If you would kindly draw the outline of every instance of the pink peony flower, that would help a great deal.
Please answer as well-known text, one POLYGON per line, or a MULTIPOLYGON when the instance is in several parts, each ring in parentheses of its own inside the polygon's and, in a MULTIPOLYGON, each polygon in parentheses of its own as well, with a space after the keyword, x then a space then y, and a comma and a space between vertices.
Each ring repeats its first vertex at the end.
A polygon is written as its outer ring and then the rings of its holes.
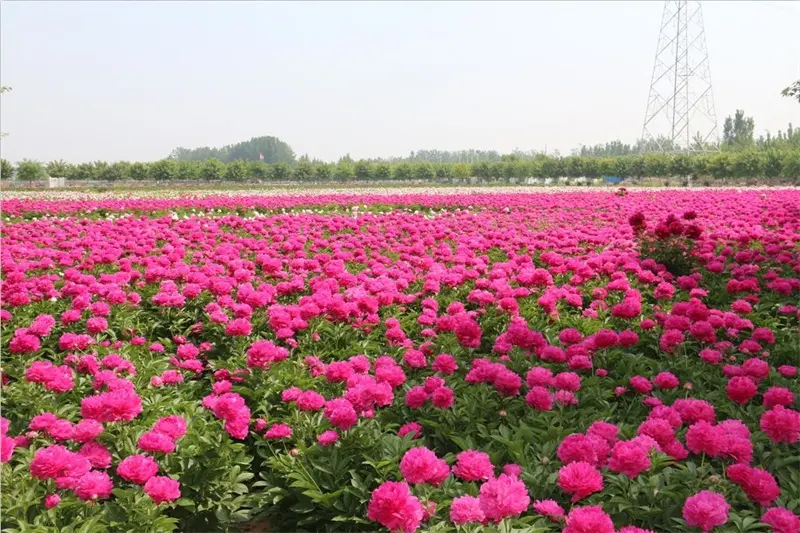
POLYGON ((574 507, 566 517, 566 526, 561 533, 614 533, 615 529, 610 516, 603 511, 602 507, 598 506, 574 507))
POLYGON ((453 473, 457 476, 466 481, 472 481, 487 480, 494 475, 494 468, 491 462, 489 455, 483 452, 472 450, 466 450, 458 454, 456 458, 457 462, 453 469, 453 473))
POLYGON ((137 447, 143 451, 152 452, 158 452, 168 454, 175 451, 175 443, 171 437, 165 434, 154 431, 150 431, 141 435, 137 443, 137 447))
POLYGON ((61 497, 57 494, 49 494, 45 497, 44 504, 46 509, 50 509, 57 506, 61 501, 61 497))
POLYGON ((444 375, 451 375, 459 368, 454 357, 448 354, 441 354, 436 357, 432 365, 432 370, 444 375))
POLYGON ((169 415, 171 416, 161 418, 154 424, 153 429, 154 432, 164 434, 174 441, 185 435, 187 430, 187 425, 186 421, 183 417, 176 415, 169 415))
POLYGON ((648 454, 648 450, 637 443, 632 441, 618 441, 613 448, 608 463, 609 469, 613 471, 621 473, 631 478, 637 477, 640 473, 649 469, 651 465, 651 461, 648 454))
POLYGON ((104 446, 96 442, 88 442, 81 447, 78 453, 88 459, 93 467, 99 469, 107 469, 111 464, 112 460, 112 456, 109 450, 104 446))
POLYGON ((336 442, 339 438, 338 432, 331 430, 327 430, 321 434, 317 437, 317 441, 323 446, 328 446, 336 442))
POLYGON ((53 445, 37 450, 29 467, 32 476, 42 480, 62 478, 71 478, 76 481, 91 469, 91 464, 88 459, 59 445, 53 445))
POLYGON ((0 438, 0 463, 5 463, 9 462, 13 454, 16 444, 15 440, 3 434, 0 438))
POLYGON ((596 492, 602 491, 604 486, 602 474, 593 466, 589 463, 580 461, 568 464, 560 469, 558 475, 558 484, 561 489, 572 495, 572 501, 576 502, 596 492))
POLYGON ((730 507, 723 496, 712 491, 704 490, 688 498, 684 504, 682 514, 685 521, 688 526, 701 528, 703 532, 708 532, 718 526, 724 525, 727 521, 730 507))
POLYGON ((116 471, 119 476, 130 482, 142 485, 158 472, 158 465, 151 457, 143 455, 130 455, 121 461, 117 467, 116 471))
POLYGON ((324 415, 332 425, 336 427, 342 431, 346 431, 356 424, 358 420, 358 416, 351 402, 344 398, 336 398, 327 402, 325 406, 324 415))
POLYGON ((411 434, 413 439, 421 438, 422 432, 422 426, 416 422, 410 422, 405 424, 398 429, 398 436, 402 437, 406 435, 411 434))
POLYGON ((271 426, 264 435, 265 438, 269 440, 277 440, 286 438, 290 438, 292 435, 292 429, 288 425, 280 423, 276 423, 271 426))
POLYGON ((181 494, 179 481, 174 480, 166 476, 153 476, 144 484, 143 491, 157 504, 165 502, 170 502, 180 498, 181 494))
POLYGON ((540 411, 551 411, 553 404, 553 396, 548 389, 541 386, 534 386, 527 392, 525 399, 526 404, 531 407, 540 411))
POLYGON ((530 500, 525 484, 517 478, 502 473, 499 477, 490 479, 481 485, 479 500, 481 509, 487 519, 497 523, 505 518, 518 515, 528 508, 530 500))
POLYGON ((549 500, 538 500, 534 502, 533 507, 534 511, 537 513, 547 517, 556 522, 560 520, 565 514, 564 510, 556 501, 547 499, 549 500))
POLYGON ((486 518, 480 504, 480 499, 472 496, 461 496, 453 499, 450 509, 450 520, 457 525, 462 525, 472 523, 480 523, 485 522, 486 518))
POLYGON ((778 443, 785 442, 791 444, 797 443, 800 439, 800 412, 785 408, 781 405, 778 405, 763 414, 760 419, 760 424, 761 430, 767 434, 772 442, 778 443))
POLYGON ((424 511, 422 505, 417 498, 412 495, 407 484, 403 482, 386 481, 373 491, 368 505, 367 514, 368 518, 379 523, 393 532, 413 533, 417 530, 424 516, 424 511))
POLYGON ((298 397, 296 401, 297 406, 300 410, 313 412, 322 409, 325 405, 325 398, 320 394, 312 390, 308 390, 301 393, 298 397))
POLYGON ((82 500, 87 501, 91 501, 101 499, 106 499, 110 497, 113 489, 113 484, 109 476, 105 472, 95 471, 90 471, 85 474, 78 480, 77 485, 74 489, 76 496, 82 500))
POLYGON ((728 478, 742 488, 748 498, 763 507, 769 507, 780 495, 780 488, 775 479, 770 473, 765 470, 751 467, 741 463, 732 465, 728 468, 726 473, 728 478))
POLYGON ((444 460, 437 458, 434 452, 424 447, 416 447, 407 451, 400 462, 399 468, 406 481, 413 484, 431 483, 432 485, 437 486, 449 475, 450 470, 447 464, 444 460))
POLYGON ((679 379, 673 374, 669 372, 662 372, 653 377, 653 384, 662 389, 667 390, 674 389, 678 387, 680 383, 679 379))
POLYGON ((790 510, 783 507, 773 507, 766 511, 761 518, 761 522, 771 526, 773 533, 800 533, 800 518, 790 510))
POLYGON ((730 379, 726 387, 727 396, 732 401, 738 404, 742 405, 748 402, 751 398, 757 394, 757 386, 750 377, 738 376, 730 379))

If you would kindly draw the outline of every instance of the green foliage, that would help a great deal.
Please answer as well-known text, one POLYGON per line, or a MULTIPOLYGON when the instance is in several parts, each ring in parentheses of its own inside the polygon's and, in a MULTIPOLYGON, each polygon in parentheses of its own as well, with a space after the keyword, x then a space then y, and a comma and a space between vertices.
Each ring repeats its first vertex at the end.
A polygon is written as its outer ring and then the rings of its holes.
POLYGON ((292 171, 291 167, 286 163, 277 163, 271 166, 271 173, 269 177, 273 180, 280 181, 287 180, 291 177, 292 171))
POLYGON ((238 182, 246 180, 247 174, 247 166, 244 161, 234 161, 228 164, 225 169, 225 173, 223 177, 226 181, 238 182))
POLYGON ((40 162, 25 159, 17 165, 16 174, 17 179, 21 181, 36 181, 41 180, 47 177, 45 169, 40 162))
POLYGON ((247 168, 246 170, 248 179, 253 179, 261 181, 266 180, 269 176, 270 167, 261 161, 251 161, 247 163, 247 168))
POLYGON ((800 102, 800 80, 798 80, 793 83, 784 89, 781 94, 785 97, 793 98, 800 102))
POLYGON ((309 161, 305 160, 299 162, 293 170, 293 174, 292 176, 294 180, 302 182, 312 181, 315 176, 314 171, 314 167, 309 161))
POLYGON ((91 163, 82 163, 75 166, 68 178, 81 181, 89 181, 98 179, 98 174, 95 165, 91 163))
POLYGON ((46 170, 47 174, 51 177, 67 177, 71 173, 72 165, 62 160, 57 161, 52 161, 46 165, 46 170))
POLYGON ((342 159, 336 166, 334 172, 334 178, 338 181, 349 181, 355 179, 355 165, 350 161, 342 159))
POLYGON ((434 169, 431 163, 425 162, 421 162, 415 166, 413 175, 415 179, 425 181, 431 181, 435 175, 434 169))
POLYGON ((0 179, 4 180, 8 180, 12 179, 15 170, 12 164, 8 160, 4 159, 0 159, 0 179))
POLYGON ((217 181, 221 180, 224 174, 224 165, 218 159, 212 158, 201 163, 200 174, 201 179, 209 181, 217 181))
POLYGON ((734 117, 729 116, 726 118, 723 127, 723 149, 730 150, 741 150, 751 147, 754 143, 753 134, 755 126, 753 117, 744 117, 744 110, 736 110, 734 117))
POLYGON ((365 160, 360 160, 355 163, 353 171, 355 178, 359 180, 368 180, 373 178, 374 174, 374 166, 369 162, 365 160))
POLYGON ((179 161, 206 161, 210 159, 217 159, 224 162, 229 162, 238 160, 251 161, 261 161, 260 156, 263 155, 263 162, 269 164, 280 162, 294 164, 295 160, 295 155, 291 147, 283 141, 275 137, 268 136, 250 138, 250 140, 218 148, 202 147, 194 149, 176 148, 167 159, 179 161))
POLYGON ((314 178, 319 181, 327 181, 331 179, 333 175, 333 169, 332 165, 326 163, 317 164, 314 168, 314 178))
POLYGON ((175 179, 181 181, 193 181, 197 179, 199 175, 199 167, 191 162, 183 161, 178 161, 175 166, 175 179))
POLYGON ((151 164, 149 169, 150 179, 157 181, 172 181, 176 178, 177 165, 175 161, 167 160, 160 160, 151 164))
POLYGON ((164 160, 152 163, 104 162, 84 163, 73 166, 62 161, 52 161, 47 165, 49 175, 61 175, 75 181, 94 181, 148 180, 190 182, 196 180, 242 182, 248 180, 285 181, 291 179, 301 182, 318 181, 420 180, 426 182, 438 180, 477 178, 487 181, 521 179, 530 177, 550 179, 565 178, 597 178, 607 176, 646 178, 660 178, 694 176, 714 180, 747 180, 776 179, 794 181, 798 179, 797 160, 800 155, 800 130, 794 130, 790 124, 787 131, 767 140, 758 140, 748 148, 708 153, 654 153, 601 157, 573 155, 565 157, 539 155, 531 160, 512 154, 503 160, 468 163, 432 163, 427 161, 395 162, 360 160, 354 163, 350 157, 342 158, 336 165, 302 158, 295 167, 285 162, 267 164, 258 160, 248 161, 240 160, 224 163, 216 159, 202 161, 164 160))
POLYGON ((138 181, 146 180, 149 174, 149 169, 147 164, 140 162, 132 163, 129 169, 129 175, 130 179, 138 181))

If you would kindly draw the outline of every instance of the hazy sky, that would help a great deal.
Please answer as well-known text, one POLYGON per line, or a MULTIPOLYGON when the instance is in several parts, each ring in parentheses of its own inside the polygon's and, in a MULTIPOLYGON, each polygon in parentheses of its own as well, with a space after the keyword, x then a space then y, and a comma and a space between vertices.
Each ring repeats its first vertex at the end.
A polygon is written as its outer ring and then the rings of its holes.
MULTIPOLYGON (((354 158, 399 155, 421 148, 558 149, 565 154, 578 145, 617 139, 633 142, 641 133, 663 4, 657 1, 619 2, 296 2, 42 2, 5 0, 1 3, 0 80, 14 90, 2 96, 0 130, 11 134, 0 142, 2 156, 11 160, 154 160, 167 156, 174 147, 221 146, 261 135, 274 135, 288 142, 299 153, 330 160, 349 152, 354 158)), ((756 134, 785 128, 789 120, 800 126, 800 106, 778 93, 800 74, 800 2, 751 2, 704 2, 704 17, 719 124, 738 107, 755 117, 756 134)))

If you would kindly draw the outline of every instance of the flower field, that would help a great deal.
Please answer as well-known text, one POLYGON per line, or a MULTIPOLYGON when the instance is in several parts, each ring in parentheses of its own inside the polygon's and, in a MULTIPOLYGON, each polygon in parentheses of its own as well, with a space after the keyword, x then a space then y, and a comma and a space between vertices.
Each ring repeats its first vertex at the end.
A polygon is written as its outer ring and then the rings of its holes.
POLYGON ((800 189, 615 192, 334 194, 262 196, 244 194, 155 197, 5 197, 2 201, 2 299, 2 532, 420 531, 609 533, 748 532, 800 533, 800 189))

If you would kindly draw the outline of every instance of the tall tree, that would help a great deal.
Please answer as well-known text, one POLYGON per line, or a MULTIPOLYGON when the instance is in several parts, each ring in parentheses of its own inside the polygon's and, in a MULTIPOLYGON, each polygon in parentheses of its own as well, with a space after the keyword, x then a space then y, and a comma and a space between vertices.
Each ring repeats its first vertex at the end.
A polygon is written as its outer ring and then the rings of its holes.
POLYGON ((751 147, 754 143, 753 135, 754 129, 754 119, 751 117, 745 117, 744 111, 737 109, 733 117, 729 116, 725 119, 723 126, 723 148, 731 150, 742 150, 751 147))
POLYGON ((8 160, 4 159, 0 159, 0 179, 6 180, 10 180, 12 177, 14 172, 14 168, 12 164, 8 160))
POLYGON ((206 161, 210 159, 217 159, 223 162, 229 162, 238 160, 251 161, 261 161, 263 155, 263 162, 268 164, 281 163, 295 164, 295 153, 288 144, 278 138, 270 136, 263 136, 219 148, 202 147, 194 149, 177 148, 172 151, 168 159, 176 161, 206 161))

